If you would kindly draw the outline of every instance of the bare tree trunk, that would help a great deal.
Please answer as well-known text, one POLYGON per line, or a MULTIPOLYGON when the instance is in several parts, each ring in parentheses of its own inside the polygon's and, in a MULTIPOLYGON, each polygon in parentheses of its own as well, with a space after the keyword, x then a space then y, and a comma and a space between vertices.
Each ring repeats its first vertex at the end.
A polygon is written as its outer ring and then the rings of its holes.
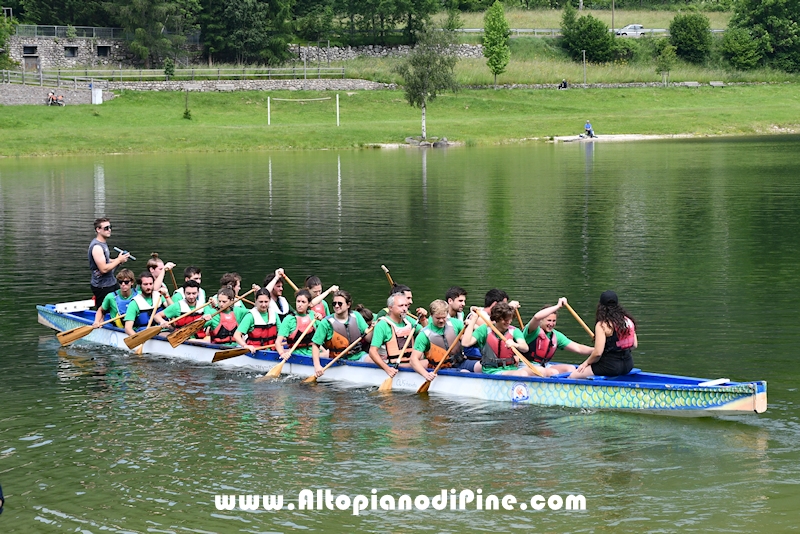
POLYGON ((423 102, 421 108, 421 112, 422 120, 421 118, 422 130, 422 138, 424 141, 427 137, 426 130, 426 104, 427 103, 423 102))

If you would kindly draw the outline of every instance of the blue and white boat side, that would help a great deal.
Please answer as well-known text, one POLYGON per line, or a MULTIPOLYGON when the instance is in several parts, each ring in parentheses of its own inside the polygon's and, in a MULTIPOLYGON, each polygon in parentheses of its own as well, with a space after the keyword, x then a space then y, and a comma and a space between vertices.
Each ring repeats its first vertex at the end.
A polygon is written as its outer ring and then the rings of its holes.
MULTIPOLYGON (((459 372, 443 368, 431 385, 428 393, 495 401, 589 409, 607 409, 682 416, 698 416, 761 413, 767 410, 766 381, 732 382, 726 379, 711 380, 689 377, 641 372, 636 370, 630 374, 608 379, 576 380, 560 377, 513 377, 459 372)), ((173 348, 163 336, 157 336, 144 344, 143 353, 211 365, 215 353, 228 347, 199 342, 188 342, 173 348)), ((318 382, 335 382, 356 387, 377 387, 388 377, 381 369, 370 363, 340 362, 328 369, 318 382)), ((93 323, 93 311, 57 312, 55 305, 37 306, 39 323, 60 332, 93 323)), ((278 355, 273 351, 259 351, 252 355, 244 355, 226 359, 212 365, 266 372, 278 363, 278 355)), ((124 342, 126 335, 122 329, 107 325, 93 331, 79 342, 95 343, 130 352, 124 342)), ((401 369, 392 382, 392 390, 415 392, 425 380, 411 369, 401 369)), ((306 378, 314 373, 311 357, 294 354, 283 368, 283 373, 306 378)))

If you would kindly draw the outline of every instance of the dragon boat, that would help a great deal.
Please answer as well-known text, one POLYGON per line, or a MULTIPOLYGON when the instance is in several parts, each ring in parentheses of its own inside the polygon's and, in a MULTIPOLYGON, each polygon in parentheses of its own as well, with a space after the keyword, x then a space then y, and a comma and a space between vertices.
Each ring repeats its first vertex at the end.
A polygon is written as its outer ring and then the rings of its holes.
MULTIPOLYGON (((626 375, 615 377, 595 377, 591 379, 571 379, 561 375, 549 378, 490 375, 442 369, 430 386, 429 393, 493 401, 565 407, 592 410, 611 410, 682 416, 706 416, 763 413, 767 408, 766 381, 736 382, 723 378, 713 380, 645 372, 635 369, 626 375)), ((163 334, 146 341, 143 347, 143 353, 160 357, 185 360, 197 363, 262 372, 267 372, 279 363, 279 355, 273 351, 258 351, 254 354, 238 356, 212 363, 216 352, 231 348, 193 340, 173 348, 163 334)), ((386 373, 373 363, 345 362, 339 360, 319 378, 318 382, 334 382, 353 387, 378 387, 387 377, 386 373)), ((84 308, 50 304, 37 307, 39 323, 59 332, 93 324, 95 312, 84 308)), ((130 352, 124 342, 127 335, 121 328, 105 324, 77 342, 89 342, 130 352)), ((392 391, 416 392, 425 380, 411 369, 401 369, 392 382, 392 391)), ((314 374, 312 357, 293 354, 283 367, 282 374, 306 377, 314 374)), ((322 365, 331 361, 323 358, 322 365)))

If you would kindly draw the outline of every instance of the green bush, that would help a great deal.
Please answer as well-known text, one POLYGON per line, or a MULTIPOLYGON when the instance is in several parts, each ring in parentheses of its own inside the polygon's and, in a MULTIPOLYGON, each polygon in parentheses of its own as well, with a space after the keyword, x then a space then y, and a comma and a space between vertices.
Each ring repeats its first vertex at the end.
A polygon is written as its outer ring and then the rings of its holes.
POLYGON ((574 60, 582 59, 582 51, 585 50, 587 61, 598 63, 607 62, 613 60, 617 51, 615 44, 614 36, 610 33, 609 28, 605 23, 591 15, 586 15, 575 19, 575 9, 569 5, 564 10, 564 15, 562 21, 562 27, 563 43, 574 60))
POLYGON ((174 77, 175 73, 175 62, 170 58, 166 58, 163 63, 165 75, 170 78, 174 77))
POLYGON ((731 28, 726 31, 722 43, 722 51, 723 55, 730 63, 735 68, 741 70, 751 70, 755 68, 761 59, 760 45, 758 41, 753 38, 749 31, 743 28, 731 28))
POLYGON ((327 6, 317 5, 304 16, 297 19, 297 32, 302 39, 315 41, 320 39, 333 33, 334 25, 333 26, 334 14, 331 6, 327 6))
POLYGON ((712 43, 712 36, 710 30, 710 21, 706 16, 700 13, 692 13, 682 14, 678 13, 673 19, 670 25, 670 43, 675 46, 678 57, 690 62, 698 64, 703 63, 710 55, 712 43))

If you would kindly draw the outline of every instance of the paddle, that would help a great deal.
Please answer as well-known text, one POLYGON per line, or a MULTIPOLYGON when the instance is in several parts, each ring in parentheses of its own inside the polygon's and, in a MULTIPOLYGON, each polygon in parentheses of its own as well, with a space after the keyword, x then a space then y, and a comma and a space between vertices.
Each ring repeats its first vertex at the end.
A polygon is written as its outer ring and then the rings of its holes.
MULTIPOLYGON (((92 332, 96 328, 92 325, 87 325, 81 326, 65 331, 57 333, 58 340, 62 346, 66 346, 83 337, 92 332)), ((97 326, 103 326, 125 316, 119 315, 115 317, 102 322, 97 326)))
MULTIPOLYGON (((159 334, 164 327, 173 323, 201 309, 206 306, 206 304, 202 304, 197 307, 185 313, 163 325, 149 326, 151 325, 155 314, 152 312, 147 328, 135 333, 124 340, 129 349, 134 349, 159 334)), ((154 310, 157 310, 157 306, 154 306, 154 310)))
POLYGON ((174 290, 177 291, 178 287, 172 268, 171 270, 170 268, 169 272, 171 276, 174 287, 174 290))
MULTIPOLYGON (((525 363, 528 368, 536 375, 542 377, 546 377, 543 371, 535 366, 514 347, 510 347, 511 349, 518 358, 525 363)), ((475 310, 484 321, 494 332, 497 335, 501 342, 505 339, 504 335, 501 333, 481 309, 477 308, 475 310)))
MULTIPOLYGON (((145 331, 151 328, 151 325, 153 321, 158 309, 158 305, 161 301, 161 296, 160 292, 155 296, 151 297, 153 301, 153 308, 145 331)), ((154 327, 155 333, 144 339, 139 343, 132 346, 128 345, 130 350, 138 345, 138 347, 135 351, 137 355, 141 356, 143 352, 143 345, 147 340, 152 338, 160 332, 161 328, 159 327, 154 327)), ((124 339, 127 345, 129 340, 132 336, 130 336, 124 339)))
POLYGON ((295 292, 299 291, 298 286, 295 285, 288 276, 284 273, 283 272, 282 276, 291 287, 293 288, 295 292))
MULTIPOLYGON (((338 360, 347 353, 361 341, 363 337, 367 335, 373 330, 374 326, 370 326, 368 330, 344 349, 326 365, 323 369, 323 373, 330 367, 338 360)), ((318 377, 316 375, 312 375, 305 379, 303 383, 312 383, 316 382, 318 377)))
POLYGON ((525 327, 518 308, 515 308, 515 313, 520 325, 520 328, 524 329, 525 327))
MULTIPOLYGON (((212 364, 227 359, 250 353, 250 349, 241 347, 240 348, 230 349, 216 352, 212 360, 212 364)), ((255 347, 256 351, 271 348, 275 346, 273 342, 272 344, 255 347)))
MULTIPOLYGON (((458 343, 466 330, 465 326, 458 335, 454 341, 447 350, 443 358, 438 364, 432 373, 436 374, 447 360, 449 357, 453 349, 458 343)), ((430 387, 432 380, 430 381, 426 380, 420 387, 417 391, 418 395, 419 394, 427 392, 430 387)))
MULTIPOLYGON (((389 270, 385 265, 381 265, 382 270, 384 271, 390 286, 394 287, 396 285, 393 280, 389 272, 389 270)), ((417 316, 407 311, 407 315, 414 319, 418 321, 419 320, 417 316)))
POLYGON ((581 318, 567 302, 564 302, 564 304, 576 320, 585 330, 590 336, 593 340, 595 338, 595 334, 592 331, 581 318))
POLYGON ((280 376, 283 366, 294 351, 299 345, 302 340, 315 324, 316 320, 312 320, 304 330, 289 351, 288 356, 282 357, 282 361, 275 366, 264 376, 256 379, 256 383, 270 378, 276 378, 280 376))
MULTIPOLYGON (((167 340, 173 348, 178 346, 186 341, 204 327, 206 322, 199 318, 198 319, 184 326, 168 335, 167 340)), ((209 316, 212 318, 227 309, 232 307, 235 302, 242 299, 249 294, 256 290, 252 289, 233 300, 228 307, 218 310, 209 316)), ((208 305, 207 303, 202 306, 208 305)))
MULTIPOLYGON (((378 391, 382 392, 391 391, 392 388, 393 376, 389 376, 380 386, 378 391)), ((399 354, 398 359, 398 369, 399 367, 399 363, 409 344, 413 336, 413 329, 407 338, 405 343, 399 354)))

